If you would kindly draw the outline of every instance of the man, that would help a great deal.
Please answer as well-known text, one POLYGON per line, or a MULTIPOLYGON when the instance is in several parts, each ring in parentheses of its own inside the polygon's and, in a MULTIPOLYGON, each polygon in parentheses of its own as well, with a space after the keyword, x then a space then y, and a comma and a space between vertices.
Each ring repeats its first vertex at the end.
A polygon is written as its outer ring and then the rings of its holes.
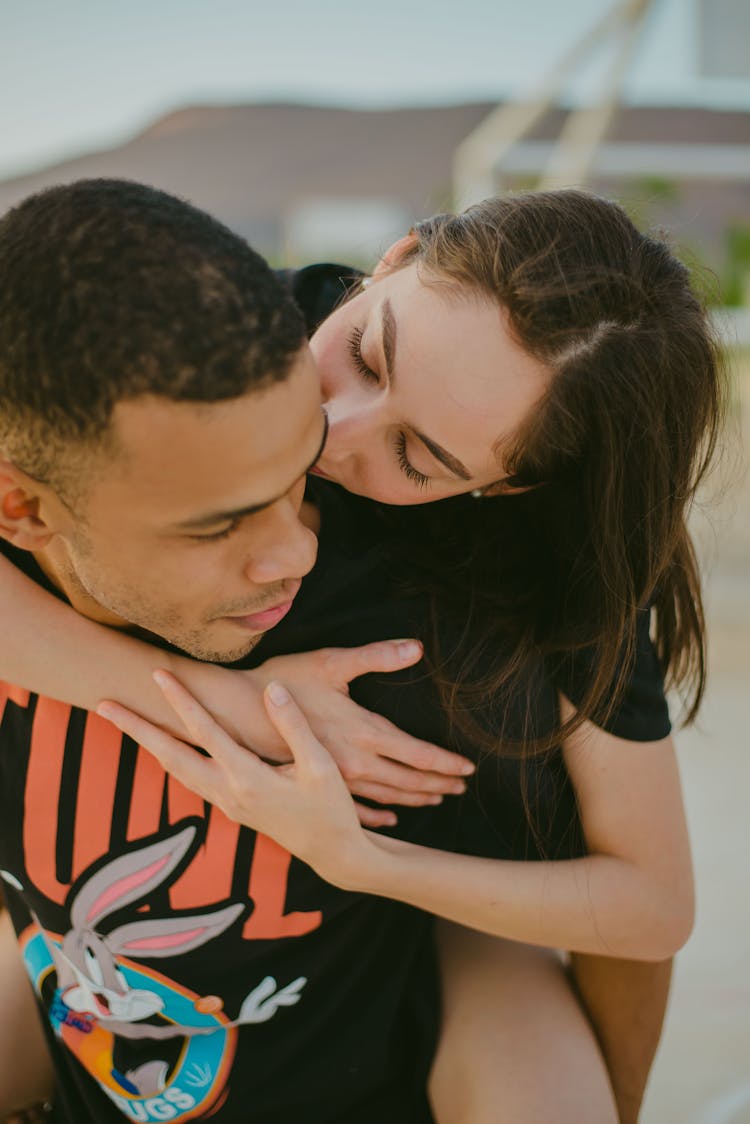
MULTIPOLYGON (((298 518, 306 473, 322 449, 326 426, 301 318, 264 263, 230 232, 183 203, 137 185, 101 181, 60 188, 25 202, 0 224, 1 341, 0 440, 3 458, 0 530, 13 561, 66 598, 81 614, 115 627, 136 628, 199 658, 227 662, 336 643, 394 635, 399 620, 370 566, 351 566, 337 550, 349 514, 323 495, 323 565, 299 588, 315 559, 316 539, 298 518)), ((27 969, 47 1015, 62 1120, 255 1119, 276 1124, 304 1115, 312 1123, 429 1120, 424 1091, 435 1012, 426 918, 397 903, 337 892, 266 839, 239 827, 170 780, 149 757, 95 716, 9 686, 3 713, 0 865, 27 969)), ((449 808, 404 814, 400 830, 410 839, 450 846, 458 836, 455 812, 449 808)), ((383 685, 371 688, 384 709, 393 706, 383 685)), ((424 733, 440 732, 439 716, 430 711, 424 733)), ((398 707, 418 689, 401 683, 398 707)))

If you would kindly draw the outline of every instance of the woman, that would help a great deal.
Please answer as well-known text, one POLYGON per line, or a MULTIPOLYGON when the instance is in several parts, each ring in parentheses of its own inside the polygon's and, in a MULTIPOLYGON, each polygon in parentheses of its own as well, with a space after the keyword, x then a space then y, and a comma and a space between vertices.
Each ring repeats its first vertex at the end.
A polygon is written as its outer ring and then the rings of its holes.
MULTIPOLYGON (((525 755, 520 785, 545 766, 543 756, 561 744, 578 799, 587 852, 583 858, 527 866, 432 852, 362 833, 339 779, 289 703, 267 702, 271 721, 266 750, 279 747, 274 728, 293 747, 297 772, 283 777, 242 756, 172 680, 162 680, 167 700, 216 758, 215 764, 193 760, 190 752, 111 704, 106 715, 150 746, 170 769, 239 818, 273 834, 331 881, 393 896, 502 937, 593 954, 649 959, 668 957, 686 939, 692 912, 689 862, 676 773, 666 732, 659 674, 649 645, 647 605, 656 610, 656 647, 662 668, 675 683, 693 685, 688 714, 694 716, 703 686, 703 635, 699 583, 685 524, 685 511, 710 458, 719 420, 721 389, 715 350, 683 267, 659 243, 638 234, 618 207, 579 192, 490 200, 462 216, 439 216, 396 245, 372 283, 328 318, 313 338, 331 418, 331 435, 319 470, 356 492, 402 506, 443 498, 446 504, 364 516, 408 565, 411 583, 426 589, 442 631, 454 624, 456 639, 448 655, 429 645, 433 673, 457 728, 504 755, 525 755), (257 808, 227 803, 238 770, 255 769, 266 799, 257 808), (315 796, 310 778, 337 813, 331 835, 322 835, 306 812, 315 796), (564 700, 542 723, 538 719, 541 682, 554 685, 564 700), (477 703, 489 700, 495 722, 476 721, 477 703), (277 800, 275 815, 266 823, 263 809, 277 800), (342 837, 353 862, 340 863, 342 837)), ((63 689, 20 672, 17 652, 11 678, 90 706, 80 681, 63 689)), ((306 671, 274 667, 304 704, 306 671)), ((325 705, 306 706, 316 731, 325 729, 325 705)), ((353 786, 362 795, 392 797, 367 782, 353 786)), ((528 811, 544 846, 531 784, 528 811)), ((162 721, 164 711, 149 699, 148 715, 162 721)), ((87 689, 109 695, 100 676, 87 689)), ((232 704, 219 705, 223 718, 232 723, 232 704)))

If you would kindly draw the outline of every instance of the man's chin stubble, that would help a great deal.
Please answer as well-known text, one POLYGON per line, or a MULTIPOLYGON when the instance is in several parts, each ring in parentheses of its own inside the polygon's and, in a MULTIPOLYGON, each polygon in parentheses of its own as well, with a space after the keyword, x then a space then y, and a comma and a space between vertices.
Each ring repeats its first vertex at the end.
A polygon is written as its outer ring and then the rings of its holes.
MULTIPOLYGON (((257 645, 264 634, 259 634, 248 638, 241 644, 225 649, 212 648, 206 642, 206 634, 215 622, 215 618, 208 622, 204 632, 184 635, 168 620, 155 623, 145 623, 145 619, 151 615, 145 605, 140 603, 136 596, 110 597, 84 582, 74 566, 70 565, 65 571, 68 584, 68 594, 76 592, 96 605, 130 622, 130 627, 124 626, 131 633, 151 642, 166 641, 188 656, 200 661, 220 664, 237 662, 247 656, 257 645)), ((174 614, 174 624, 179 625, 176 614, 174 614)), ((86 615, 94 616, 84 610, 78 609, 86 615)))
POLYGON ((249 655, 261 640, 263 633, 247 639, 242 645, 226 649, 219 649, 208 647, 203 637, 194 637, 164 636, 163 638, 189 656, 199 661, 221 664, 227 664, 236 662, 249 655))

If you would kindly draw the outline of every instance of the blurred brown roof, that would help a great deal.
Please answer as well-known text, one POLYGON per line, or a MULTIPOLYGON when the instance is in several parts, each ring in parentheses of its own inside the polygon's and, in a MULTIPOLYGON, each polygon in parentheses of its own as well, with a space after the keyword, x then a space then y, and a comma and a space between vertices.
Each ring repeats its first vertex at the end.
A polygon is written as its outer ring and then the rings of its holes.
MULTIPOLYGON (((117 176, 143 181, 188 198, 246 236, 259 250, 277 258, 281 252, 284 217, 299 200, 315 197, 384 197, 398 200, 415 215, 423 216, 450 205, 451 161, 456 146, 495 105, 488 103, 373 111, 278 104, 188 108, 169 114, 129 142, 117 148, 93 153, 0 183, 0 213, 25 196, 45 186, 91 176, 117 176)), ((744 145, 750 143, 750 114, 689 108, 626 107, 618 114, 608 141, 744 145)), ((563 113, 557 109, 546 116, 530 139, 545 139, 557 134, 563 113)))

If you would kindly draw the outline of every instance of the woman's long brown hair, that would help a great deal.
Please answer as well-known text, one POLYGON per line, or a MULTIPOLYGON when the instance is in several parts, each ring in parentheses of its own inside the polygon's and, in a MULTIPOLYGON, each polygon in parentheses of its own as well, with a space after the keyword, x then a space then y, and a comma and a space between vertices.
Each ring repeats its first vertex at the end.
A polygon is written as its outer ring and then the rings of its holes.
POLYGON ((423 280, 490 297, 506 310, 517 341, 551 370, 549 389, 518 432, 497 451, 508 485, 525 490, 477 500, 465 497, 410 509, 398 537, 407 539, 411 567, 431 597, 435 619, 453 618, 457 629, 450 651, 431 646, 435 673, 451 717, 464 730, 502 752, 529 755, 552 748, 585 718, 604 723, 617 705, 634 660, 638 615, 653 606, 656 648, 668 684, 682 689, 688 721, 695 716, 706 684, 705 629, 698 568, 686 524, 688 509, 715 450, 725 398, 724 369, 706 311, 693 291, 688 272, 661 239, 640 233, 618 205, 579 190, 491 198, 459 215, 439 215, 416 226, 417 243, 407 260, 417 260, 423 280), (540 665, 555 675, 583 648, 592 673, 574 720, 539 731, 534 712, 540 665), (512 737, 502 715, 521 698, 525 700, 520 736, 517 720, 512 737), (490 702, 498 721, 480 726, 474 716, 490 702))

